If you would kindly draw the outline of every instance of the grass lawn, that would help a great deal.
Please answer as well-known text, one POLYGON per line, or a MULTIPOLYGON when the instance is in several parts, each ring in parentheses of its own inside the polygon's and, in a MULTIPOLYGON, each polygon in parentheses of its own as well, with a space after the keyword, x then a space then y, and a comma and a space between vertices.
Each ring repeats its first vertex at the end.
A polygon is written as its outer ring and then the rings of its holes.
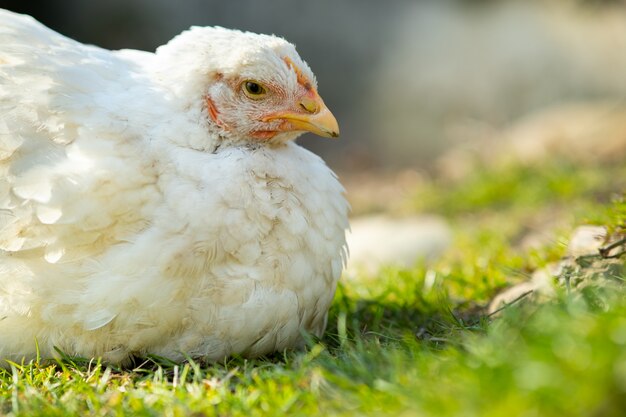
POLYGON ((626 299, 620 285, 626 278, 624 259, 600 276, 587 276, 584 265, 576 273, 589 285, 557 289, 557 296, 544 303, 518 302, 506 308, 496 316, 487 316, 485 306, 499 290, 527 279, 532 271, 564 256, 568 235, 578 225, 588 223, 607 225, 616 239, 626 233, 626 203, 622 193, 626 188, 626 166, 579 167, 552 160, 541 166, 510 166, 480 170, 459 182, 433 182, 416 191, 414 211, 445 214, 455 229, 454 245, 441 259, 409 269, 385 268, 373 275, 342 282, 333 305, 328 330, 323 340, 312 340, 305 352, 288 352, 256 360, 232 359, 220 365, 172 364, 155 357, 128 370, 105 367, 98 362, 73 359, 16 365, 0 374, 0 415, 35 416, 135 415, 156 416, 277 416, 285 415, 460 416, 626 416, 626 299), (523 238, 535 232, 550 237, 538 246, 525 246, 523 238))

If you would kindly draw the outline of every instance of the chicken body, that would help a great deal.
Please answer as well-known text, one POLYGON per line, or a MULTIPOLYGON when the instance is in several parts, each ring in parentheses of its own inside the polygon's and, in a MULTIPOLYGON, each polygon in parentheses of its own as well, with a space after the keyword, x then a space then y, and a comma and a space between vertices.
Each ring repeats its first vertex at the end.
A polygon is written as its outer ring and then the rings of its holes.
MULTIPOLYGON (((55 347, 70 355, 101 358, 110 363, 123 363, 133 356, 155 354, 179 361, 187 356, 216 361, 232 354, 255 356, 300 345, 303 332, 321 335, 346 254, 347 204, 340 184, 321 159, 292 142, 307 121, 292 126, 283 120, 266 122, 253 112, 275 111, 283 102, 316 96, 316 90, 301 81, 314 79, 291 45, 282 39, 216 28, 196 28, 179 36, 153 54, 136 51, 106 51, 64 38, 27 17, 0 10, 0 359, 34 359, 37 347, 43 357, 55 356, 55 347), (266 102, 239 98, 239 80, 258 79, 268 89, 277 86, 266 102)), ((310 117, 326 117, 321 98, 310 117)), ((325 132, 329 123, 314 122, 325 132)))

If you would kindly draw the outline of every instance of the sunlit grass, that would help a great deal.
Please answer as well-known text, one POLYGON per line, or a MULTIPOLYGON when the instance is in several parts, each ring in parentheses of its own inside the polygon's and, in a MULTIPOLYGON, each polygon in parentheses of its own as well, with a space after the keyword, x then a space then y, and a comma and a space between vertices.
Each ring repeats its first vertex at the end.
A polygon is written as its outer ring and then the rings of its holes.
POLYGON ((453 181, 437 180, 426 186, 417 193, 414 206, 418 210, 432 211, 452 217, 460 215, 499 211, 508 213, 521 211, 526 213, 549 206, 567 205, 569 209, 582 212, 595 203, 606 200, 617 190, 624 190, 626 186, 626 165, 622 163, 599 166, 583 166, 565 160, 555 159, 543 163, 527 164, 513 163, 497 164, 493 167, 478 167, 461 180, 453 181))

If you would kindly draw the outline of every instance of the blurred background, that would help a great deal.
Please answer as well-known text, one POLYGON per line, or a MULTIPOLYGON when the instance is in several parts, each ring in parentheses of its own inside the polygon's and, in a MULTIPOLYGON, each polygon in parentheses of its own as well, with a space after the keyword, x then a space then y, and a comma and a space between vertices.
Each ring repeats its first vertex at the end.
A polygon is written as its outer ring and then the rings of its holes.
MULTIPOLYGON (((112 49, 129 48, 152 50, 192 25, 216 25, 282 36, 294 43, 318 77, 321 94, 340 122, 342 134, 341 141, 330 141, 307 135, 299 143, 322 155, 351 188, 367 182, 362 178, 386 178, 385 183, 412 184, 431 172, 451 176, 463 176, 468 162, 460 155, 470 149, 484 159, 499 158, 497 150, 514 131, 513 147, 520 153, 520 143, 547 149, 579 146, 559 143, 559 136, 577 136, 581 155, 595 151, 592 144, 605 138, 589 138, 588 132, 605 123, 606 118, 621 121, 626 87, 626 6, 624 1, 578 0, 436 0, 383 2, 378 0, 254 1, 191 0, 182 2, 166 0, 118 0, 98 1, 66 0, 0 0, 1 7, 32 15, 55 30, 80 41, 112 49)), ((626 135, 622 124, 619 130, 621 143, 626 135)), ((609 146, 608 154, 622 156, 609 146)))

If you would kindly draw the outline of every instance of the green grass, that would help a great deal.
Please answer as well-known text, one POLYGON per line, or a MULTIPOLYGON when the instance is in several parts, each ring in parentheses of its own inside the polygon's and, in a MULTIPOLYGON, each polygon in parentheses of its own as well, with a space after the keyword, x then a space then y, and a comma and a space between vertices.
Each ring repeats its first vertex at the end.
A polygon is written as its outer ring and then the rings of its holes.
POLYGON ((583 203, 587 199, 581 208, 587 208, 590 203, 606 200, 608 195, 626 188, 626 164, 606 164, 602 166, 583 166, 561 159, 555 159, 542 164, 525 164, 507 163, 490 167, 478 167, 467 177, 457 181, 436 180, 420 191, 416 197, 414 206, 418 210, 430 210, 450 216, 455 216, 486 211, 529 211, 556 205, 567 205, 572 209, 571 202, 583 203))
MULTIPOLYGON (((312 340, 304 352, 286 352, 256 360, 232 359, 220 365, 174 364, 155 358, 126 371, 104 366, 97 361, 71 360, 13 365, 10 370, 0 372, 0 415, 31 416, 135 415, 144 416, 356 416, 622 416, 626 407, 626 297, 621 285, 604 285, 603 280, 593 280, 590 285, 570 291, 561 288, 555 298, 544 304, 516 303, 494 318, 486 315, 485 306, 501 288, 527 279, 532 270, 559 259, 565 252, 566 236, 578 224, 588 222, 607 225, 615 236, 623 236, 626 219, 626 201, 618 192, 623 189, 623 167, 582 168, 560 163, 542 167, 516 166, 482 171, 462 181, 448 184, 437 183, 422 189, 415 203, 416 210, 446 213, 455 228, 454 246, 439 260, 407 269, 383 268, 379 273, 341 284, 331 311, 329 329, 322 340, 312 340), (529 248, 519 243, 529 225, 555 218, 560 221, 546 223, 556 235, 539 247, 529 248)), ((626 279, 623 262, 610 270, 611 278, 618 283, 626 279)))

